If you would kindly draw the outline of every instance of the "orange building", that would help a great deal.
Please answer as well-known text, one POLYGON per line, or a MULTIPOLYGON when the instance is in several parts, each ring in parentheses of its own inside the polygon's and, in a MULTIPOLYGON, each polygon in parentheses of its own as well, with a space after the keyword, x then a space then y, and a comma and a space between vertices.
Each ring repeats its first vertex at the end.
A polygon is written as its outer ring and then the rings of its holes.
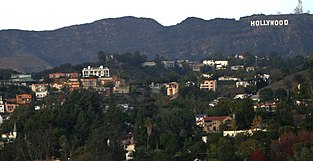
POLYGON ((15 109, 15 108, 19 106, 18 104, 5 102, 5 106, 6 112, 11 113, 13 113, 15 109))
POLYGON ((23 105, 27 105, 31 104, 32 99, 32 95, 28 94, 19 94, 21 95, 16 95, 16 103, 19 104, 23 105))

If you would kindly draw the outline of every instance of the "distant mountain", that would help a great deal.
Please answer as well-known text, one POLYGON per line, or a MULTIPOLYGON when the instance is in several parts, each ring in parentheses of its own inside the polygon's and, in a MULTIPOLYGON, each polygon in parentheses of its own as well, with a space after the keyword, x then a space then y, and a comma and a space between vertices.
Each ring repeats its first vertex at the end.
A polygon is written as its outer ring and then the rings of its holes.
POLYGON ((49 66, 54 66, 66 63, 72 63, 74 64, 89 61, 95 61, 97 53, 100 50, 111 53, 118 53, 139 51, 146 54, 150 57, 159 54, 169 58, 186 59, 199 59, 213 53, 220 52, 227 55, 243 52, 248 52, 261 55, 271 52, 277 52, 282 55, 302 55, 313 52, 313 14, 305 14, 297 15, 291 14, 289 15, 255 15, 244 17, 239 20, 231 19, 222 19, 204 20, 197 18, 188 18, 177 25, 166 27, 151 19, 145 18, 126 17, 100 20, 92 23, 67 27, 51 31, 38 31, 4 30, 0 31, 0 64, 0 68, 12 68, 21 71, 34 71, 41 70, 49 66), (256 22, 256 20, 288 20, 288 25, 284 26, 264 26, 268 21, 260 21, 256 22), (21 56, 28 58, 29 61, 24 61, 21 56), (262 26, 251 26, 251 20, 254 25, 264 25, 262 26))

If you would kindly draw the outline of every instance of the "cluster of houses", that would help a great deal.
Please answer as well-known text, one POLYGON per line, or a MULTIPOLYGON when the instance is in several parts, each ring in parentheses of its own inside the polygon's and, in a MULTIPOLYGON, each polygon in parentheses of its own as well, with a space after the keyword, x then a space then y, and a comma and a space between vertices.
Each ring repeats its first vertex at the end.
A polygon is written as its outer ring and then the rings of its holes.
POLYGON ((129 93, 129 85, 126 84, 125 80, 115 77, 111 77, 109 68, 101 66, 99 67, 89 67, 83 68, 82 73, 74 72, 67 73, 63 72, 53 73, 49 74, 49 78, 52 80, 51 83, 46 83, 41 80, 37 81, 37 80, 32 79, 32 75, 26 74, 12 74, 11 79, 3 82, 3 83, 8 84, 12 84, 20 86, 26 86, 30 88, 33 93, 29 93, 19 94, 14 98, 4 98, 0 95, 0 114, 8 113, 12 113, 16 107, 21 106, 29 106, 33 100, 41 100, 45 97, 50 93, 57 93, 63 90, 73 90, 82 88, 85 89, 91 89, 96 90, 106 95, 110 95, 110 93, 122 94, 129 93))

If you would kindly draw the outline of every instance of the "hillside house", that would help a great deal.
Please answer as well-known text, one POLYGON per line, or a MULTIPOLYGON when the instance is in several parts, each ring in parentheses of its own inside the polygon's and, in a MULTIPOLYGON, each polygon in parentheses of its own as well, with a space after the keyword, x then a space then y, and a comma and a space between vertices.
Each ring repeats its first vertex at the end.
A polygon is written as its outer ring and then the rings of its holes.
POLYGON ((163 64, 164 68, 174 68, 175 66, 175 62, 173 61, 162 61, 161 63, 163 64))
POLYGON ((244 81, 237 81, 236 84, 236 88, 242 87, 246 87, 250 85, 248 82, 244 81))
POLYGON ((177 94, 179 91, 179 84, 176 82, 173 82, 165 84, 166 89, 167 93, 168 96, 172 96, 177 94))
POLYGON ((130 92, 130 88, 127 84, 126 86, 126 83, 124 79, 114 78, 114 84, 115 84, 113 88, 113 93, 120 94, 126 94, 130 92))
POLYGON ((3 99, 2 95, 1 97, 0 95, 0 113, 5 113, 5 105, 3 99))
POLYGON ((89 66, 87 68, 83 68, 82 72, 82 76, 86 78, 87 77, 101 77, 99 78, 106 77, 110 77, 110 71, 108 67, 104 67, 101 65, 100 67, 96 68, 89 66))
POLYGON ((56 79, 64 77, 65 78, 77 78, 79 75, 79 73, 75 72, 66 73, 64 72, 60 72, 56 73, 53 73, 49 74, 49 78, 52 79, 56 79))
POLYGON ((215 61, 215 69, 218 70, 226 69, 228 65, 228 61, 222 60, 220 61, 215 61))
POLYGON ((35 81, 30 74, 12 74, 11 77, 11 79, 10 79, 13 84, 19 84, 23 83, 28 84, 35 82, 35 81))
POLYGON ((66 84, 71 91, 72 89, 72 91, 80 88, 80 83, 78 79, 76 78, 72 78, 74 79, 68 79, 68 82, 67 80, 66 84))
POLYGON ((5 109, 7 113, 13 113, 14 111, 19 105, 14 102, 15 103, 11 102, 12 103, 8 102, 4 102, 6 103, 3 105, 5 105, 5 109))
POLYGON ((28 94, 18 94, 20 95, 16 95, 16 103, 22 105, 30 105, 32 101, 32 95, 28 94))
POLYGON ((214 67, 215 65, 215 61, 213 60, 203 60, 202 63, 204 65, 214 67))
POLYGON ((152 61, 149 61, 142 63, 142 66, 145 67, 152 67, 156 66, 156 63, 152 61))
POLYGON ((45 84, 32 84, 31 87, 32 91, 35 92, 35 95, 37 99, 41 99, 47 96, 48 94, 47 86, 49 85, 45 84))
POLYGON ((98 78, 82 78, 81 81, 82 86, 84 89, 93 88, 91 89, 96 89, 98 80, 96 79, 98 78))
POLYGON ((213 91, 215 92, 216 90, 217 85, 217 81, 215 80, 205 80, 204 82, 200 84, 200 89, 204 90, 213 91))
POLYGON ((229 125, 231 120, 232 120, 232 117, 228 116, 211 116, 209 117, 204 117, 203 120, 204 121, 203 124, 203 131, 208 132, 217 132, 222 130, 222 125, 229 125))

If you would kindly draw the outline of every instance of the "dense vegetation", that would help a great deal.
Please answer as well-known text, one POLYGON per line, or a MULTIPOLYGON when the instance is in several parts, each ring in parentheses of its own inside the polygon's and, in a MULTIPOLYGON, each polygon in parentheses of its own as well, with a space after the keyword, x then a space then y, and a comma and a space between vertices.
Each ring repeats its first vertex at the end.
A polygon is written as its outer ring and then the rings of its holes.
MULTIPOLYGON (((98 52, 99 62, 91 65, 104 64, 112 69, 113 73, 132 83, 132 92, 127 95, 111 95, 107 97, 92 90, 86 90, 64 91, 59 94, 49 94, 43 101, 48 107, 35 112, 33 105, 29 107, 19 107, 10 118, 1 125, 1 133, 9 132, 16 122, 19 135, 14 142, 5 144, 0 151, 0 160, 10 161, 45 159, 54 157, 63 160, 87 161, 125 160, 125 152, 121 144, 129 132, 133 134, 136 145, 135 160, 148 161, 167 161, 171 160, 188 161, 197 158, 213 161, 250 160, 308 160, 312 158, 313 146, 313 138, 312 105, 306 106, 297 106, 292 102, 296 99, 312 99, 311 84, 307 81, 307 88, 291 91, 281 88, 274 91, 270 88, 264 88, 267 84, 252 87, 251 91, 259 91, 262 101, 270 101, 279 99, 276 112, 270 112, 263 110, 254 111, 252 99, 233 99, 233 97, 225 97, 213 108, 208 105, 222 93, 200 90, 197 84, 186 86, 186 82, 190 81, 199 83, 202 79, 199 72, 194 72, 188 68, 178 68, 166 69, 159 64, 155 67, 147 68, 141 67, 141 63, 147 60, 146 56, 139 53, 116 54, 114 59, 109 57, 108 53, 98 52), (230 124, 223 126, 223 130, 234 130, 249 129, 255 126, 258 119, 266 120, 267 132, 255 132, 252 136, 240 135, 236 137, 223 137, 221 133, 203 133, 202 129, 195 126, 195 114, 199 114, 236 116, 236 120, 230 124), (181 88, 178 98, 171 100, 161 92, 154 94, 148 86, 152 82, 161 83, 175 81, 180 83, 181 88), (297 114, 305 114, 305 119, 299 122, 295 122, 293 117, 297 114), (202 136, 208 136, 207 144, 202 141, 202 136), (120 105, 126 103, 132 108, 126 108, 120 105)), ((277 73, 273 79, 277 82, 283 79, 288 75, 304 70, 312 73, 312 62, 308 59, 300 56, 286 59, 281 59, 277 54, 271 53, 267 59, 257 60, 248 58, 255 56, 248 54, 245 60, 228 59, 234 65, 245 63, 253 65, 257 64, 260 68, 253 73, 245 73, 238 71, 216 71, 209 69, 204 69, 214 74, 213 78, 222 75, 235 75, 248 78, 257 73, 268 72, 277 73)), ((71 71, 80 71, 84 65, 78 65, 74 66, 67 64, 54 69, 53 72, 66 70, 71 71)), ((20 93, 22 89, 10 90, 14 88, 1 85, 1 92, 11 96, 20 93)), ((48 75, 49 70, 36 75, 39 77, 48 75)), ((156 57, 154 61, 159 62, 165 58, 156 57)))

